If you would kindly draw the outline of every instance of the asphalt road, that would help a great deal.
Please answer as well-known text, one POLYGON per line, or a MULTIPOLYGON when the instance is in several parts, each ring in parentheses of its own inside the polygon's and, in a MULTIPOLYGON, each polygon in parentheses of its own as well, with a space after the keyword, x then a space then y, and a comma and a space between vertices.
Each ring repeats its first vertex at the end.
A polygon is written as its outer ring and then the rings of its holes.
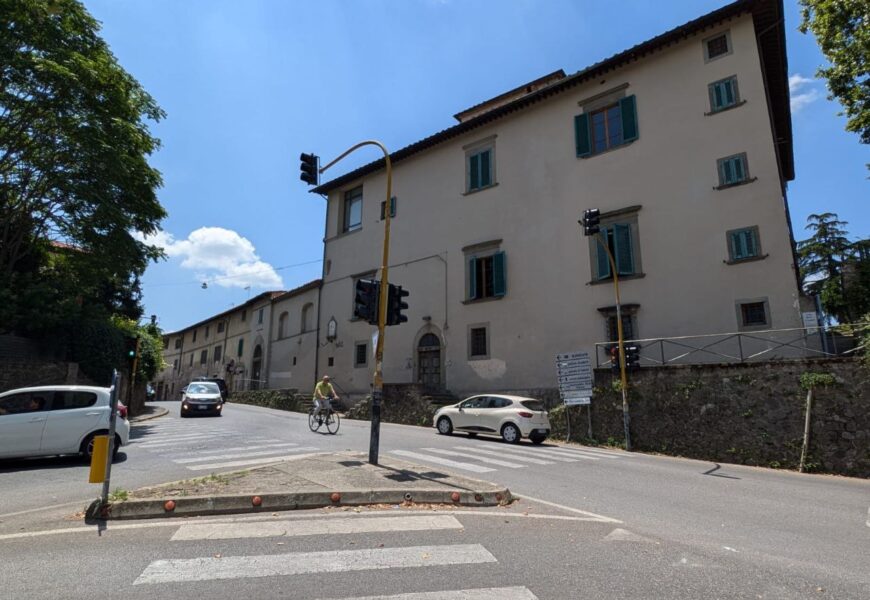
MULTIPOLYGON (((225 597, 254 589, 264 597, 338 598, 406 592, 525 586, 539 598, 656 597, 870 598, 870 481, 795 473, 572 446, 508 446, 496 440, 438 436, 432 429, 383 424, 380 452, 504 484, 541 510, 571 517, 570 508, 597 513, 622 521, 617 524, 531 519, 499 524, 490 517, 460 517, 466 533, 479 532, 482 546, 497 558, 497 563, 422 567, 398 566, 376 571, 314 573, 234 579, 227 581, 133 583, 154 560, 209 557, 225 551, 203 542, 168 543, 166 527, 110 531, 100 538, 81 533, 5 539, 1 536, 61 527, 58 521, 98 493, 98 487, 87 483, 87 467, 68 458, 0 462, 0 559, 14 564, 6 573, 28 573, 28 558, 39 561, 35 552, 51 552, 60 579, 75 577, 77 562, 84 568, 108 554, 131 559, 108 570, 130 597, 183 588, 191 596, 225 597), (300 587, 282 585, 288 579, 300 587)), ((220 419, 178 419, 178 403, 167 403, 171 415, 134 426, 133 441, 113 468, 113 486, 125 489, 241 468, 282 455, 335 450, 366 451, 370 424, 345 420, 337 436, 310 433, 305 415, 230 404, 220 419)), ((456 532, 390 532, 384 547, 436 546, 456 532)), ((338 550, 351 538, 300 537, 281 545, 279 553, 338 550)), ((231 556, 256 556, 278 550, 274 540, 243 538, 219 545, 231 556)), ((33 594, 9 597, 58 598, 47 589, 33 588, 33 594)), ((367 548, 372 534, 360 534, 356 545, 367 548)), ((93 589, 81 583, 82 598, 93 589)))

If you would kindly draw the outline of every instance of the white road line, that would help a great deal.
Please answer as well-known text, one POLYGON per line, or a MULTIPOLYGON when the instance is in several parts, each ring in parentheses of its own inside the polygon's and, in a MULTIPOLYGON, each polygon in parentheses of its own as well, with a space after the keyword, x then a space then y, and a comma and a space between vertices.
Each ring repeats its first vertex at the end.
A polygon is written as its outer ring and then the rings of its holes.
POLYGON ((466 458, 470 458, 488 464, 492 464, 512 468, 524 468, 527 466, 521 464, 509 462, 491 458, 469 456, 469 453, 431 448, 422 448, 423 451, 450 456, 456 456, 466 458))
POLYGON ((633 457, 633 455, 621 454, 583 447, 578 447, 556 446, 560 449, 556 450, 551 446, 543 448, 545 449, 556 452, 588 454, 607 458, 618 459, 628 457, 633 457))
MULTIPOLYGON (((232 467, 271 463, 297 459, 312 456, 314 453, 308 453, 296 455, 286 455, 263 458, 216 463, 212 463, 204 465, 187 466, 186 468, 190 470, 207 470, 220 469, 232 467)), ((307 451, 313 451, 318 449, 314 447, 299 447, 291 450, 300 452, 307 451)))
POLYGON ((557 460, 561 460, 566 461, 570 460, 575 461, 577 459, 598 460, 606 457, 586 454, 572 453, 568 453, 556 450, 549 450, 544 448, 530 449, 523 449, 507 448, 507 452, 522 452, 530 454, 540 455, 542 454, 546 457, 552 457, 557 460))
MULTIPOLYGON (((506 453, 512 456, 516 454, 524 456, 533 456, 543 458, 547 460, 553 460, 561 462, 576 462, 581 457, 567 457, 555 452, 540 452, 536 449, 532 450, 519 449, 505 444, 505 447, 499 449, 499 453, 506 453)), ((590 457, 584 457, 593 460, 597 460, 597 459, 590 457)))
POLYGON ((601 522, 616 523, 622 523, 622 521, 587 511, 574 508, 537 498, 535 498, 521 492, 512 491, 512 495, 516 497, 547 505, 567 511, 592 517, 601 522))
MULTIPOLYGON (((174 459, 171 461, 180 464, 184 464, 200 462, 212 460, 227 460, 242 459, 279 454, 283 452, 295 452, 296 448, 277 448, 269 450, 250 452, 236 452, 228 454, 209 456, 204 456, 189 458, 174 459)), ((298 446, 298 444, 293 444, 290 446, 298 446)))
POLYGON ((133 585, 194 581, 203 581, 317 573, 339 572, 463 564, 496 563, 497 559, 480 544, 421 546, 356 550, 287 553, 274 555, 207 557, 191 559, 154 560, 135 581, 133 585))
POLYGON ((539 600, 527 587, 503 587, 501 588, 485 588, 415 593, 409 593, 387 596, 372 596, 348 598, 342 600, 539 600))
MULTIPOLYGON (((282 442, 278 440, 263 440, 261 441, 277 442, 279 443, 269 443, 250 446, 240 446, 225 448, 202 450, 195 450, 187 451, 188 455, 194 456, 234 451, 241 451, 256 450, 270 448, 277 448, 298 446, 298 443, 282 442)), ((168 453, 169 454, 176 454, 176 452, 168 453)), ((261 440, 253 440, 257 442, 261 440)))
POLYGON ((345 534, 458 529, 463 529, 462 525, 455 517, 449 515, 370 517, 347 520, 297 522, 289 520, 265 522, 222 524, 183 524, 172 537, 170 541, 177 541, 277 537, 287 537, 317 535, 332 535, 345 534))
POLYGON ((206 442, 210 440, 224 440, 232 436, 224 435, 204 435, 194 438, 190 438, 181 440, 175 439, 168 439, 164 441, 152 441, 141 443, 136 443, 139 447, 147 449, 154 448, 160 448, 172 446, 181 446, 206 442))
MULTIPOLYGON (((456 446, 455 448, 472 453, 477 453, 495 456, 504 456, 502 453, 492 450, 483 449, 469 446, 456 446)), ((534 464, 543 465, 551 465, 556 463, 554 462, 535 458, 531 458, 516 456, 510 456, 512 460, 534 464)))
POLYGON ((403 450, 393 450, 389 453, 402 456, 439 464, 445 466, 466 470, 478 473, 492 472, 496 470, 494 469, 470 463, 456 461, 403 450))
POLYGON ((144 444, 171 441, 183 441, 229 435, 228 433, 220 432, 200 432, 193 434, 181 434, 183 435, 168 434, 156 436, 153 434, 149 435, 150 440, 146 440, 142 442, 144 444))

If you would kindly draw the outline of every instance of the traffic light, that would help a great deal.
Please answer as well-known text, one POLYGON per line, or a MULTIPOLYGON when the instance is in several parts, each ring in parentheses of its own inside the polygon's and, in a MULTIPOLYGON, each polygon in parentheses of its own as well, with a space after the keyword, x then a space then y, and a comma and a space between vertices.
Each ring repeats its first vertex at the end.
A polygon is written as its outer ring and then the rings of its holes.
POLYGON ((408 321, 407 316, 403 315, 402 311, 408 308, 408 304, 402 298, 409 296, 409 292, 405 290, 400 286, 389 284, 389 289, 387 311, 386 326, 397 325, 408 321))
POLYGON ((124 339, 124 357, 130 364, 134 361, 136 357, 138 349, 138 337, 129 337, 124 339))
POLYGON ((371 324, 376 325, 378 321, 378 315, 379 295, 380 281, 360 279, 356 281, 354 307, 354 316, 371 324))
POLYGON ((301 172, 300 179, 310 185, 318 186, 319 182, 319 173, 318 171, 319 159, 318 155, 302 153, 299 158, 301 162, 300 167, 301 172))
POLYGON ((626 368, 636 369, 640 367, 640 345, 633 344, 625 346, 626 364, 626 368))
POLYGON ((580 222, 584 227, 584 236, 590 236, 600 232, 600 209, 588 209, 584 211, 584 215, 580 222))
POLYGON ((620 368, 619 354, 619 350, 618 345, 614 344, 610 349, 609 353, 610 355, 610 362, 611 370, 615 372, 619 372, 620 368))

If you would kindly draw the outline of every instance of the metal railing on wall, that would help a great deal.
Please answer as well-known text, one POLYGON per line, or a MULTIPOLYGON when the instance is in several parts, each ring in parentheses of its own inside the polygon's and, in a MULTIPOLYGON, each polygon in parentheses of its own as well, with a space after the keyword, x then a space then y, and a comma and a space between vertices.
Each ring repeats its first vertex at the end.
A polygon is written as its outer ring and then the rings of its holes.
MULTIPOLYGON (((855 356, 865 350, 867 345, 861 341, 860 333, 865 325, 838 325, 804 328, 778 329, 744 332, 638 339, 624 342, 640 347, 640 366, 649 367, 676 364, 723 363, 739 363, 786 359, 821 357, 829 358, 855 356)), ((611 351, 616 342, 600 342, 595 344, 596 367, 606 367, 614 365, 611 351)))

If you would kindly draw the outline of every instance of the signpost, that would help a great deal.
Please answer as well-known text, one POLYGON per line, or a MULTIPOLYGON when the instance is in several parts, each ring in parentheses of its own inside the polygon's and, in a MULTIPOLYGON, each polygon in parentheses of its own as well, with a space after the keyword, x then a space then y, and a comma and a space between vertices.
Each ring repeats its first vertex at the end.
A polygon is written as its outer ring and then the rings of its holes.
MULTIPOLYGON (((557 368, 557 376, 560 392, 563 402, 566 406, 587 405, 588 437, 592 438, 591 423, 591 400, 594 382, 591 361, 587 352, 575 352, 574 353, 558 354, 556 358, 557 368)), ((568 429, 566 442, 570 437, 570 421, 566 410, 566 417, 568 429)))

